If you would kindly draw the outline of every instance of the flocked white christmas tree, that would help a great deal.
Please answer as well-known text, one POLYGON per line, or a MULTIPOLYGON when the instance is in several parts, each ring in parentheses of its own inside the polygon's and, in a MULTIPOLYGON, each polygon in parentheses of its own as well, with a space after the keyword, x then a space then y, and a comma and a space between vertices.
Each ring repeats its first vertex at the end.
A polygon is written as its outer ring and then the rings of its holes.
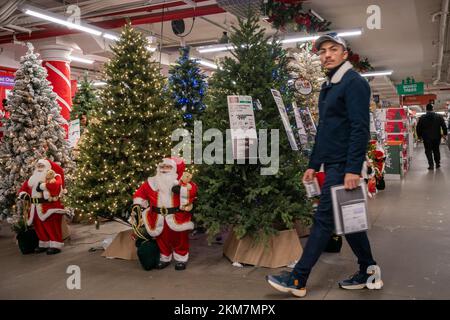
POLYGON ((301 108, 309 107, 313 113, 317 111, 317 105, 320 89, 325 77, 325 74, 321 66, 319 57, 311 52, 311 44, 305 43, 303 47, 299 48, 289 49, 288 54, 289 59, 288 68, 291 78, 297 80, 307 80, 311 85, 312 89, 311 93, 306 95, 299 92, 298 88, 294 84, 294 94, 296 99, 297 105, 301 108))
POLYGON ((50 82, 46 80, 47 72, 37 54, 33 52, 32 44, 27 44, 28 48, 26 55, 21 58, 19 68, 16 73, 15 85, 8 102, 7 110, 11 118, 4 120, 4 136, 0 144, 0 215, 9 215, 17 197, 17 191, 25 180, 29 178, 33 171, 35 162, 41 158, 47 158, 59 164, 69 173, 73 167, 68 144, 65 138, 65 131, 61 125, 67 122, 60 114, 59 106, 56 100, 56 95, 52 90, 50 82))

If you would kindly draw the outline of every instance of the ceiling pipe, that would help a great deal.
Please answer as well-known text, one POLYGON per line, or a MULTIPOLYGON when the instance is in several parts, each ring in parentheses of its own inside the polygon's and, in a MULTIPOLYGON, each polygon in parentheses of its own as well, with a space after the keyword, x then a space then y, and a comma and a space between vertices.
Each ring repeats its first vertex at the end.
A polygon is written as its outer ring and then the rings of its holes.
MULTIPOLYGON (((192 8, 174 11, 164 13, 164 17, 161 13, 128 18, 132 25, 148 24, 174 20, 215 14, 224 13, 225 10, 216 5, 211 5, 207 6, 197 7, 195 10, 192 8)), ((71 30, 67 28, 54 28, 51 30, 47 30, 34 32, 30 35, 24 34, 15 35, 17 40, 26 41, 66 35, 80 33, 80 31, 73 29, 71 30)), ((128 20, 124 18, 119 19, 90 23, 91 25, 106 29, 121 28, 128 20)), ((13 36, 6 36, 0 37, 0 44, 9 43, 13 41, 13 36)))
POLYGON ((447 18, 449 11, 449 0, 442 0, 441 7, 441 11, 433 14, 432 18, 432 22, 435 22, 437 16, 440 16, 440 20, 439 43, 438 55, 437 70, 437 74, 436 79, 432 84, 437 85, 441 80, 442 67, 444 56, 444 51, 447 33, 447 18))

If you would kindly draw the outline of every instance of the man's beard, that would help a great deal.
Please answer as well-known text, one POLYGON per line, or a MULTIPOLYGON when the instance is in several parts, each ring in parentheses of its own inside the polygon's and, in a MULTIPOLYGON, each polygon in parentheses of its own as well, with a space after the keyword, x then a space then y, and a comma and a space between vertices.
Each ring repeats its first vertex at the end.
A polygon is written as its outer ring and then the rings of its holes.
POLYGON ((170 193, 173 186, 177 185, 177 173, 162 173, 158 171, 156 176, 155 177, 155 181, 157 185, 158 191, 161 191, 165 193, 170 193))
POLYGON ((29 182, 30 186, 35 186, 40 182, 45 182, 46 173, 45 170, 41 171, 41 172, 36 169, 35 169, 32 176, 30 177, 29 182))

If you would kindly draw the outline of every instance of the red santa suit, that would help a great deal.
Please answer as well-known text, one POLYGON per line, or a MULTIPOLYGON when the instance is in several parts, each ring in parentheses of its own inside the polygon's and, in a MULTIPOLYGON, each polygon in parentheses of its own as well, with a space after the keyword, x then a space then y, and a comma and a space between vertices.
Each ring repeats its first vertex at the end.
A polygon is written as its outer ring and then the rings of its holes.
POLYGON ((37 162, 46 166, 44 174, 40 174, 36 171, 31 178, 24 182, 19 191, 19 197, 24 194, 28 194, 31 199, 31 204, 27 222, 29 226, 33 224, 37 235, 39 239, 39 247, 44 248, 59 248, 63 247, 62 231, 61 226, 63 214, 67 213, 60 200, 64 187, 64 174, 62 168, 50 160, 41 159, 37 162), (45 184, 41 177, 50 169, 56 172, 55 182, 45 184), (37 190, 39 185, 42 191, 37 190))
POLYGON ((160 250, 160 260, 163 262, 170 262, 173 256, 177 262, 187 262, 189 255, 189 230, 194 230, 194 225, 191 220, 192 216, 190 212, 183 210, 185 205, 192 204, 196 197, 197 191, 197 187, 195 183, 191 182, 187 184, 182 183, 180 179, 184 171, 185 167, 183 160, 179 158, 166 158, 162 162, 172 166, 174 179, 172 183, 162 185, 158 183, 158 175, 147 179, 135 193, 133 197, 133 203, 137 204, 146 209, 141 213, 146 230, 150 236, 156 239, 160 250), (172 192, 172 187, 180 184, 180 194, 172 192))

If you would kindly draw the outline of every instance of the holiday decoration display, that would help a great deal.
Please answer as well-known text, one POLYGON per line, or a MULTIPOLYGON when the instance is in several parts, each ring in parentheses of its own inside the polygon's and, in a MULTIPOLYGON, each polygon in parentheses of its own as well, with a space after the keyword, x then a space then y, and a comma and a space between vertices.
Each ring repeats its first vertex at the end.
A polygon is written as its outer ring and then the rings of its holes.
POLYGON ((322 82, 325 77, 324 73, 317 55, 311 53, 310 48, 311 44, 306 43, 301 48, 296 48, 288 49, 288 68, 292 92, 294 93, 294 97, 296 104, 299 109, 298 114, 305 129, 306 133, 306 141, 302 144, 305 149, 311 150, 313 145, 316 132, 313 119, 318 116, 317 104, 322 82))
MULTIPOLYGON (((191 221, 193 205, 197 192, 197 185, 192 182, 192 174, 185 172, 185 164, 182 158, 164 158, 158 166, 156 175, 147 179, 134 194, 131 222, 136 236, 145 242, 155 238, 160 252, 159 265, 153 266, 162 269, 169 265, 173 257, 176 262, 175 270, 185 270, 189 255, 189 231, 194 229, 194 225, 191 221)), ((142 244, 138 244, 138 255, 142 265, 147 270, 149 265, 148 260, 158 261, 150 258, 155 252, 146 254, 146 250, 141 248, 142 244)))
POLYGON ((373 66, 369 62, 367 57, 361 58, 359 54, 354 53, 350 47, 348 45, 347 49, 348 53, 348 61, 351 62, 356 71, 362 73, 374 70, 373 66))
POLYGON ((10 215, 12 207, 15 203, 17 193, 23 181, 31 175, 36 161, 41 158, 47 158, 59 164, 68 172, 73 169, 73 163, 71 159, 67 141, 65 139, 66 134, 62 126, 65 122, 60 113, 58 104, 49 82, 46 78, 47 74, 46 69, 42 67, 39 55, 34 53, 33 45, 29 44, 27 52, 20 60, 20 66, 16 73, 15 85, 10 95, 6 109, 11 116, 4 120, 4 136, 0 144, 0 214, 10 215))
POLYGON ((385 154, 383 150, 378 146, 377 140, 371 140, 368 145, 367 160, 367 174, 366 183, 367 181, 369 195, 373 195, 377 193, 377 190, 380 191, 385 189, 385 183, 384 179, 385 171, 385 154))
POLYGON ((91 121, 83 139, 79 143, 80 152, 74 185, 69 198, 70 204, 84 220, 92 221, 98 216, 126 216, 131 205, 130 197, 142 181, 151 174, 162 157, 171 153, 171 135, 174 130, 182 127, 182 118, 180 113, 174 109, 163 90, 164 82, 158 63, 151 61, 151 52, 147 50, 148 42, 143 35, 127 24, 122 30, 120 38, 112 48, 113 56, 105 66, 105 78, 106 84, 101 91, 99 99, 91 113, 91 121))
POLYGON ((199 64, 195 59, 191 59, 189 55, 190 49, 189 47, 182 47, 180 50, 180 56, 175 65, 170 68, 169 73, 169 85, 174 105, 177 109, 183 112, 183 116, 188 128, 193 128, 194 121, 200 120, 200 116, 205 109, 204 98, 206 94, 207 85, 205 80, 206 76, 200 71, 199 64))
MULTIPOLYGON (((305 191, 301 183, 300 175, 306 168, 306 161, 300 153, 292 150, 288 141, 278 109, 272 96, 271 89, 278 89, 283 97, 286 93, 288 76, 286 54, 277 42, 268 43, 268 39, 264 35, 264 29, 258 27, 258 17, 250 17, 245 21, 239 20, 239 28, 233 28, 233 33, 230 37, 230 43, 233 47, 233 58, 226 58, 209 82, 210 101, 203 117, 203 128, 217 128, 223 132, 230 127, 228 111, 227 96, 237 95, 248 96, 260 104, 253 104, 257 129, 279 129, 279 170, 271 175, 261 175, 261 169, 267 165, 257 164, 202 164, 197 181, 199 185, 198 210, 198 218, 203 221, 211 239, 220 231, 222 227, 231 226, 238 239, 248 235, 258 240, 266 239, 280 230, 293 227, 295 219, 305 220, 305 225, 309 225, 311 206, 305 195, 305 191)), ((227 153, 224 146, 223 154, 227 153)), ((268 141, 268 151, 271 145, 268 141)))
POLYGON ((262 9, 262 13, 268 17, 268 22, 271 22, 274 28, 284 30, 282 31, 289 30, 310 33, 322 32, 329 30, 330 22, 324 19, 320 19, 309 10, 307 11, 303 9, 302 3, 305 0, 269 0, 263 3, 262 9))
POLYGON ((34 171, 30 178, 25 181, 19 191, 19 199, 25 202, 24 207, 25 214, 28 214, 25 220, 28 226, 33 225, 39 240, 38 247, 35 252, 46 252, 50 255, 59 253, 64 244, 63 242, 62 223, 63 215, 68 213, 61 201, 65 191, 64 171, 59 165, 47 159, 39 159, 36 164, 34 171))

